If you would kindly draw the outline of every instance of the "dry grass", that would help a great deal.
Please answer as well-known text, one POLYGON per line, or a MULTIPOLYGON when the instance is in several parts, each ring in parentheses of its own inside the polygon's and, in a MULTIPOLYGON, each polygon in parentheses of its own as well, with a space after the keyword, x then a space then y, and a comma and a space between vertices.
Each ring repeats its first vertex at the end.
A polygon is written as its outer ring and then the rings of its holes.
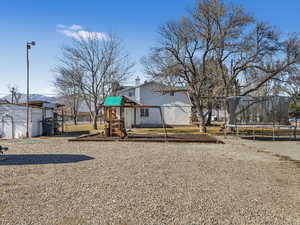
MULTIPOLYGON (((187 127, 179 126, 181 127, 167 128, 166 129, 168 133, 171 133, 176 134, 180 133, 185 134, 199 134, 199 128, 190 126, 185 126, 187 127)), ((162 134, 166 131, 162 128, 137 128, 133 129, 129 129, 129 131, 134 133, 141 134, 139 133, 156 134, 162 134)))
MULTIPOLYGON (((71 132, 88 131, 91 133, 102 131, 104 126, 103 124, 98 123, 98 130, 93 129, 91 124, 89 123, 83 123, 77 125, 71 124, 65 125, 64 130, 65 128, 65 132, 71 132)), ((167 132, 170 133, 176 134, 180 133, 185 134, 201 134, 200 129, 196 126, 175 126, 171 128, 167 128, 167 132)), ((163 128, 135 128, 131 129, 128 129, 129 132, 131 132, 139 134, 143 133, 152 134, 161 134, 165 132, 163 128)), ((210 126, 212 127, 207 127, 207 132, 213 134, 223 134, 220 130, 220 126, 210 126)))
MULTIPOLYGON (((299 225, 300 209, 300 168, 294 163, 286 160, 282 161, 270 154, 261 154, 257 151, 264 151, 269 149, 254 147, 253 142, 232 138, 228 138, 225 145, 201 144, 170 144, 148 143, 74 143, 63 140, 40 140, 9 142, 0 143, 10 147, 9 158, 18 157, 18 164, 8 160, 6 164, 0 163, 0 225, 4 224, 83 225, 114 224, 120 225, 149 224, 187 225, 194 224, 236 224, 251 225, 270 224, 279 225, 292 224, 299 225), (70 154, 79 155, 78 161, 69 161, 65 159, 70 154), (53 157, 53 154, 66 154, 63 156, 53 157), (45 154, 37 159, 36 154, 45 154)), ((267 145, 270 149, 277 144, 272 142, 267 145)))
POLYGON ((103 124, 97 123, 98 127, 98 129, 97 130, 93 129, 93 127, 91 123, 80 123, 76 125, 72 124, 66 124, 64 127, 64 131, 67 132, 73 132, 90 131, 88 132, 93 133, 101 131, 103 128, 103 124))
MULTIPOLYGON (((72 124, 68 125, 65 125, 65 131, 70 132, 89 131, 90 135, 91 134, 103 131, 103 124, 98 123, 98 130, 92 129, 92 125, 88 123, 83 123, 76 126, 72 124)), ((264 135, 269 136, 273 135, 273 128, 250 128, 252 127, 244 128, 241 127, 237 129, 240 134, 249 135, 264 135)), ((167 128, 167 132, 173 134, 201 134, 200 129, 196 126, 175 126, 172 128, 167 128)), ((165 132, 163 128, 136 128, 134 129, 128 129, 128 133, 143 134, 162 134, 165 132)), ((207 127, 207 133, 217 135, 224 135, 222 128, 221 130, 221 125, 211 126, 207 127)), ((274 135, 287 136, 293 132, 286 130, 282 130, 275 129, 274 135)), ((236 134, 235 130, 230 132, 226 131, 227 135, 236 134)), ((300 130, 298 130, 296 135, 300 135, 300 130)))

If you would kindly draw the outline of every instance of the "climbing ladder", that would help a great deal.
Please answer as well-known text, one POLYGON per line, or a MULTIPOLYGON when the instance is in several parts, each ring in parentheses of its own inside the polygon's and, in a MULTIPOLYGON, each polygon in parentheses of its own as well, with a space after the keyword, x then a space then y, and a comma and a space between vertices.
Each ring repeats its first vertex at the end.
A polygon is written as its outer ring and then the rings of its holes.
POLYGON ((105 136, 112 136, 123 137, 127 136, 126 130, 125 127, 125 122, 123 114, 124 114, 124 110, 122 107, 120 110, 120 118, 117 118, 117 113, 116 108, 106 108, 105 111, 105 122, 106 120, 105 127, 105 136))

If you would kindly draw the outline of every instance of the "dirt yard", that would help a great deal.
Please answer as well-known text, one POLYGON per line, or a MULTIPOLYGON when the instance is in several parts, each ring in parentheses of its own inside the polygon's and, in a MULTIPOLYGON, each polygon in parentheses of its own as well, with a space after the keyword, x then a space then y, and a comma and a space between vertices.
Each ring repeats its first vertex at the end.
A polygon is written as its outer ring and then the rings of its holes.
POLYGON ((247 225, 270 224, 275 225, 300 224, 300 162, 284 156, 284 149, 298 149, 300 155, 300 142, 280 142, 281 151, 272 153, 273 148, 278 149, 278 142, 256 142, 234 138, 225 139, 226 144, 186 144, 144 143, 70 142, 64 139, 59 139, 0 142, 0 144, 9 147, 8 160, 0 162, 0 224, 11 225, 93 225, 106 224, 129 225, 133 224, 162 225, 242 224, 247 225))

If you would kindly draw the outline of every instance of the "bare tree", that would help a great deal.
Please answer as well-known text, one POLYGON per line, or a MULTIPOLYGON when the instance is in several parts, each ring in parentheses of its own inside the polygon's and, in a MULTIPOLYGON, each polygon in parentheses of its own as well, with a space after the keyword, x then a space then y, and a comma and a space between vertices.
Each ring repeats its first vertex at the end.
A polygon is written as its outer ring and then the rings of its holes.
POLYGON ((298 67, 294 67, 294 70, 290 71, 291 73, 288 74, 281 77, 281 81, 283 81, 285 85, 284 84, 283 90, 285 93, 291 97, 296 97, 300 98, 300 66, 298 67))
POLYGON ((79 70, 75 68, 58 67, 53 71, 57 74, 55 78, 54 84, 58 92, 58 96, 59 96, 61 101, 65 104, 66 108, 70 111, 72 119, 75 125, 77 125, 78 114, 80 105, 81 105, 82 99, 80 90, 76 84, 75 82, 77 74, 81 72, 79 70))
POLYGON ((129 77, 133 64, 129 62, 129 57, 124 51, 121 40, 114 35, 107 35, 100 38, 93 32, 89 32, 87 35, 74 39, 72 45, 63 47, 62 50, 62 56, 60 60, 60 64, 57 68, 61 70, 66 70, 77 71, 71 77, 74 84, 80 91, 82 97, 89 109, 91 117, 93 120, 93 128, 97 130, 97 120, 99 113, 99 108, 98 106, 104 102, 104 98, 111 94, 113 83, 117 82, 121 83, 129 77))
POLYGON ((152 49, 150 55, 143 61, 146 72, 156 79, 169 79, 181 82, 186 88, 197 110, 198 118, 203 126, 209 124, 211 112, 217 103, 218 97, 226 97, 234 95, 248 95, 257 91, 271 80, 287 72, 300 61, 300 45, 298 35, 293 35, 286 40, 282 39, 279 33, 266 23, 258 22, 241 7, 230 4, 226 4, 220 0, 200 0, 187 17, 183 17, 180 21, 170 21, 160 27, 159 32, 160 39, 157 46, 152 49))
POLYGON ((10 93, 11 99, 11 104, 19 104, 20 98, 21 100, 22 95, 19 91, 18 87, 15 85, 8 85, 8 89, 10 93))
POLYGON ((285 76, 284 84, 285 84, 282 88, 284 93, 288 95, 291 99, 290 110, 290 112, 294 114, 294 116, 299 116, 300 114, 300 72, 299 67, 295 67, 294 69, 289 76, 285 76))

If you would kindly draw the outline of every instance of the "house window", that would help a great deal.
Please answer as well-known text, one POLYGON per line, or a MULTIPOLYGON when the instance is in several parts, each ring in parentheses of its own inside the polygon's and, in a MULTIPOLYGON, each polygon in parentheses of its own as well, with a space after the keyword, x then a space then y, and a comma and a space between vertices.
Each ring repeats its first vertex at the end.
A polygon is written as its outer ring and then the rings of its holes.
POLYGON ((174 91, 171 91, 170 94, 170 96, 174 96, 175 95, 174 91))
POLYGON ((129 97, 132 97, 136 94, 132 91, 129 92, 129 97))
POLYGON ((142 109, 140 110, 141 114, 141 117, 149 117, 149 109, 142 109))

